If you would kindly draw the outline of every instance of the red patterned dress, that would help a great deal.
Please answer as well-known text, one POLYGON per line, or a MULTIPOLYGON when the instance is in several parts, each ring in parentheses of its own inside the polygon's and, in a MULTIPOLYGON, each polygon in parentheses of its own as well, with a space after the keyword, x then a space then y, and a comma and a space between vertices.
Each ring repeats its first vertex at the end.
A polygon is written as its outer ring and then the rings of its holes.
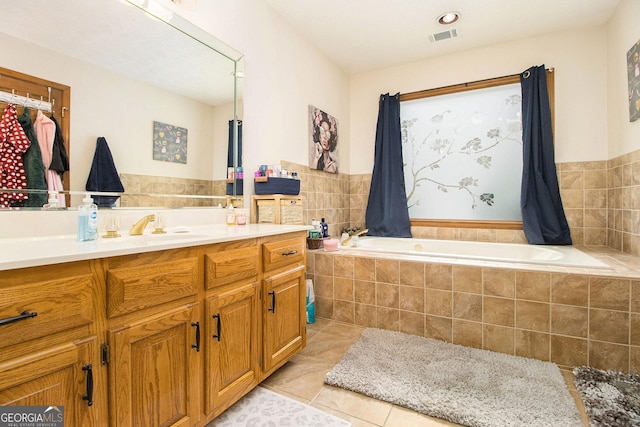
MULTIPOLYGON (((0 120, 0 188, 15 189, 19 190, 28 188, 22 155, 32 145, 18 121, 15 105, 9 104, 6 109, 0 120)), ((12 206, 12 202, 24 200, 28 198, 27 194, 19 192, 0 192, 0 207, 8 207, 12 206)))

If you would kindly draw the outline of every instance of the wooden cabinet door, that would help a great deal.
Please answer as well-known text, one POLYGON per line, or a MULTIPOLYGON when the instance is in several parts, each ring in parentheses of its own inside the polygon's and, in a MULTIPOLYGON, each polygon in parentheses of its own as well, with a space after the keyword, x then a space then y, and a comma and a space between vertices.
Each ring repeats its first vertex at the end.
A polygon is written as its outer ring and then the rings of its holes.
POLYGON ((263 316, 263 358, 264 362, 263 371, 263 379, 283 364, 292 356, 306 345, 306 321, 305 310, 306 290, 304 276, 304 265, 285 273, 264 279, 263 316))
POLYGON ((199 352, 196 346, 199 341, 196 335, 198 331, 199 309, 196 303, 146 318, 127 326, 109 331, 110 354, 109 374, 110 415, 111 425, 127 427, 134 426, 156 427, 163 426, 190 426, 199 422, 199 413, 198 397, 200 390, 199 352))
POLYGON ((0 365, 0 405, 19 406, 50 406, 64 409, 64 425, 73 426, 107 426, 107 420, 104 413, 99 414, 106 409, 106 397, 94 392, 94 373, 100 375, 101 366, 98 357, 98 352, 95 338, 90 338, 81 343, 67 343, 0 365))
POLYGON ((205 348, 207 352, 206 362, 205 409, 207 415, 219 414, 258 384, 259 376, 258 319, 259 313, 259 287, 257 282, 231 287, 226 291, 220 292, 207 300, 206 316, 207 320, 205 348))

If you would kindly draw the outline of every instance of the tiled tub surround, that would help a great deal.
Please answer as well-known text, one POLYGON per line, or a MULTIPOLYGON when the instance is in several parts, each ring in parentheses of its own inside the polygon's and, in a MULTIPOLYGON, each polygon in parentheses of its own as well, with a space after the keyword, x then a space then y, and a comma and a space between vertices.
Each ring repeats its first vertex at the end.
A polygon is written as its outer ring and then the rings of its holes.
POLYGON ((127 174, 122 173, 120 177, 126 192, 133 195, 123 195, 120 200, 120 207, 146 207, 150 206, 159 207, 197 207, 216 206, 222 201, 208 198, 187 198, 152 196, 146 194, 157 194, 162 195, 166 194, 208 196, 225 196, 226 188, 226 181, 222 180, 216 181, 170 177, 127 174))
POLYGON ((605 271, 559 267, 513 265, 473 261, 433 259, 424 263, 412 258, 392 259, 386 256, 348 254, 343 252, 308 251, 307 275, 314 280, 316 316, 367 327, 376 327, 429 337, 463 345, 554 362, 565 367, 585 365, 640 374, 640 259, 605 248, 581 248, 591 255, 612 266, 613 270, 605 271))

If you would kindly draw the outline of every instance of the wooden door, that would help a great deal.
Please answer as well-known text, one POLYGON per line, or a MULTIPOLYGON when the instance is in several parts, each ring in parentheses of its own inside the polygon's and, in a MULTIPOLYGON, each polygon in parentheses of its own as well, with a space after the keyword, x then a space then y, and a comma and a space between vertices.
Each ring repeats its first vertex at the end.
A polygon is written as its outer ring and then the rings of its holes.
POLYGON ((53 406, 64 409, 64 425, 73 426, 107 426, 106 414, 100 412, 106 409, 106 397, 93 392, 94 374, 100 375, 100 363, 97 359, 98 352, 94 337, 79 344, 71 343, 54 347, 25 357, 14 363, 5 363, 0 366, 0 405, 21 406, 53 406))
POLYGON ((257 385, 259 378, 258 317, 260 313, 259 306, 259 286, 256 282, 235 286, 208 299, 206 314, 207 321, 206 336, 206 400, 205 409, 207 415, 217 415, 257 385))
POLYGON ((290 357, 306 345, 306 308, 305 304, 306 296, 306 290, 304 276, 304 266, 300 266, 288 272, 264 279, 263 318, 263 339, 264 355, 263 378, 285 363, 290 357))
POLYGON ((198 397, 200 390, 200 371, 198 362, 200 353, 196 347, 199 340, 196 335, 198 331, 199 309, 196 303, 164 313, 146 318, 127 326, 108 332, 111 351, 111 357, 109 369, 110 417, 112 426, 143 426, 148 427, 171 426, 190 426, 199 422, 199 408, 198 397))

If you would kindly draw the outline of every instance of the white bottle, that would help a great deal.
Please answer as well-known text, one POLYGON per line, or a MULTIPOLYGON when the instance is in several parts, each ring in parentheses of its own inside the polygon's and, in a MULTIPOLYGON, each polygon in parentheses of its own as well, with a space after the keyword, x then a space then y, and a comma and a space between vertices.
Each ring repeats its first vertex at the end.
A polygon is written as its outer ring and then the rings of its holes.
POLYGON ((96 240, 98 237, 98 210, 89 194, 86 194, 78 208, 78 218, 77 241, 87 241, 96 240))

